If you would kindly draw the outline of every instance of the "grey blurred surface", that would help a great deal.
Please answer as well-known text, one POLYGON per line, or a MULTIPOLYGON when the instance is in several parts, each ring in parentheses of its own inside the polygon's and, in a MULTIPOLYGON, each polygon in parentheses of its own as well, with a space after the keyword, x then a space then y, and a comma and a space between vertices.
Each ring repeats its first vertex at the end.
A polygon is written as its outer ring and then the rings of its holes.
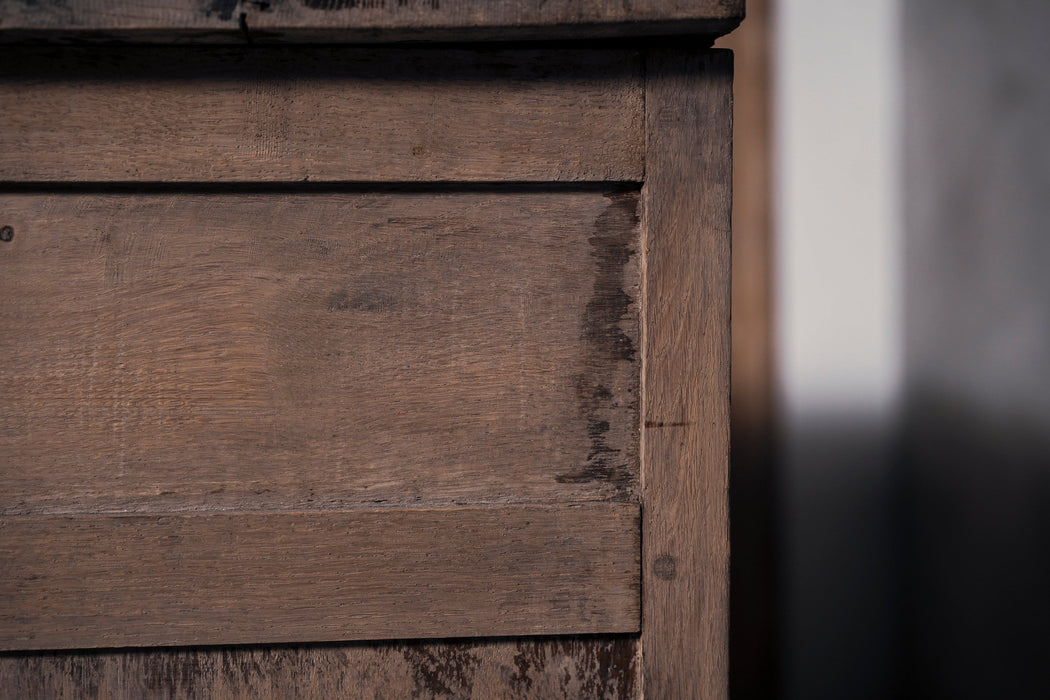
POLYGON ((1050 38, 1050 3, 1043 0, 918 0, 903 3, 904 89, 904 211, 905 403, 902 458, 896 475, 900 598, 900 681, 909 696, 956 698, 1050 698, 1050 38))

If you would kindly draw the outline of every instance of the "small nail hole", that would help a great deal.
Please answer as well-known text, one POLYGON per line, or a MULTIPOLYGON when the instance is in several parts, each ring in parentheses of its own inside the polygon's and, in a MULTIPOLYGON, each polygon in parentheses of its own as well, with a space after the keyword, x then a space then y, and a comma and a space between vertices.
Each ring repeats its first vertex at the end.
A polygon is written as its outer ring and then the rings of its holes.
POLYGON ((14 231, 11 226, 4 226, 0 228, 0 241, 7 242, 11 241, 13 239, 14 231))

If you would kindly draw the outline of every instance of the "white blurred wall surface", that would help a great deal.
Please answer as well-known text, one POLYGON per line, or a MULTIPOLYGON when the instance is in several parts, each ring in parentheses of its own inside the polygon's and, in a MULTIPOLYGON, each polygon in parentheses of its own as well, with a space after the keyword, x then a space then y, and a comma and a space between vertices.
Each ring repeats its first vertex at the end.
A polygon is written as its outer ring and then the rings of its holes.
POLYGON ((894 431, 901 399, 902 356, 899 71, 899 9, 895 0, 782 0, 776 4, 774 47, 776 316, 777 367, 783 450, 780 511, 781 673, 786 698, 889 698, 892 680, 894 630, 890 498, 894 431), (862 687, 854 683, 861 672, 868 680, 862 687))
POLYGON ((904 4, 904 108, 905 332, 906 402, 901 500, 906 514, 902 551, 903 677, 912 697, 981 698, 1050 698, 1050 322, 1050 3, 1045 0, 914 0, 904 4))

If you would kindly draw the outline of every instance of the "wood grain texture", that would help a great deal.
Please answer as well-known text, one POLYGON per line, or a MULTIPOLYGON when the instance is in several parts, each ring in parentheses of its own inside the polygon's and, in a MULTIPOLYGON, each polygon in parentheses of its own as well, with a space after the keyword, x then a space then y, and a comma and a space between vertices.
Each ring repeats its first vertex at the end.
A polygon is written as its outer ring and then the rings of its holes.
POLYGON ((13 240, 0 245, 0 412, 0 514, 328 509, 374 506, 635 500, 638 480, 638 264, 637 191, 338 194, 0 194, 0 220, 15 229, 13 240))
POLYGON ((387 509, 351 512, 283 513, 225 513, 147 516, 12 517, 0 519, 0 601, 0 649, 26 649, 303 642, 342 640, 616 632, 635 632, 639 624, 639 507, 633 504, 584 504, 573 506, 506 506, 466 509, 387 509))
POLYGON ((645 695, 656 698, 725 698, 728 694, 728 521, 730 230, 731 185, 732 53, 725 51, 696 52, 654 51, 649 58, 647 92, 647 178, 643 191, 644 229, 643 484, 643 580, 644 590, 642 643, 645 695))
POLYGON ((640 697, 636 636, 605 635, 593 637, 576 637, 306 646, 301 647, 205 648, 107 651, 103 652, 0 655, 0 699, 10 700, 88 697, 105 699, 166 698, 223 698, 253 700, 275 700, 328 698, 377 699, 427 698, 485 700, 497 698, 518 699, 629 700, 640 697))
POLYGON ((638 181, 643 175, 641 60, 635 52, 590 50, 540 51, 396 50, 139 47, 100 49, 20 47, 7 49, 0 65, 0 181, 133 182, 532 181, 638 181))
POLYGON ((122 40, 240 42, 322 41, 385 42, 403 40, 441 40, 574 39, 691 33, 713 35, 731 30, 743 16, 744 0, 553 0, 271 0, 267 2, 228 0, 158 0, 131 3, 108 0, 66 0, 62 2, 32 2, 24 0, 0 0, 0 40, 71 38, 103 41, 122 40))

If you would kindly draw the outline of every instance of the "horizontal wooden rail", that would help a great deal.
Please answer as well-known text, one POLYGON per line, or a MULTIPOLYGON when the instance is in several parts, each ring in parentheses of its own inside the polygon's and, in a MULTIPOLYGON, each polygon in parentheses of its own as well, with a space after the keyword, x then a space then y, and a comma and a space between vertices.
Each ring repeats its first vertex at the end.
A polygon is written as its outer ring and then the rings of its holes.
POLYGON ((532 51, 281 49, 143 47, 97 50, 47 47, 11 47, 0 65, 0 182, 231 182, 639 181, 643 174, 642 69, 636 51, 532 51))
POLYGON ((23 649, 293 642, 366 639, 626 632, 639 630, 640 523, 638 505, 606 504, 299 513, 30 517, 0 518, 0 649, 23 649))

